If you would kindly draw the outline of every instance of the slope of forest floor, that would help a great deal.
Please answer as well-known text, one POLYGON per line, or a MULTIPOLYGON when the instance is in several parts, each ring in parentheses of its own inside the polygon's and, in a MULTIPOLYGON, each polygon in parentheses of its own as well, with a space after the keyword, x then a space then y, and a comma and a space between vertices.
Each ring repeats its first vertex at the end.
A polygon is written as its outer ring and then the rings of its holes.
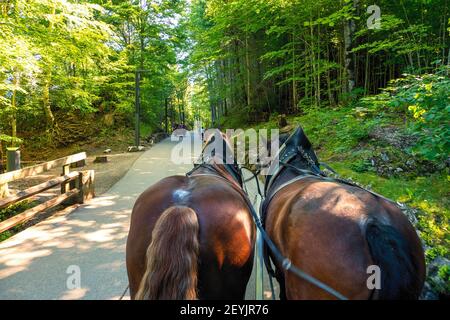
MULTIPOLYGON (((21 148, 21 157, 27 167, 30 163, 37 162, 48 161, 80 152, 85 152, 89 155, 95 155, 102 154, 105 150, 110 149, 112 153, 121 153, 126 152, 128 147, 134 145, 134 130, 126 127, 98 128, 98 124, 91 120, 86 124, 77 126, 76 131, 80 132, 81 136, 73 140, 63 144, 54 141, 50 142, 37 136, 35 132, 28 133, 29 138, 25 137, 24 144, 21 148), (86 128, 95 127, 96 130, 86 128)), ((70 132, 65 134, 70 136, 70 132)))
MULTIPOLYGON (((368 114, 359 108, 342 107, 338 108, 312 109, 300 115, 287 117, 288 126, 281 131, 290 131, 298 125, 302 126, 313 145, 321 162, 327 163, 343 177, 357 182, 387 197, 406 205, 413 214, 413 221, 422 239, 426 252, 428 271, 429 298, 436 298, 440 295, 449 297, 450 291, 449 275, 450 277, 449 251, 450 247, 449 230, 449 205, 450 199, 448 162, 436 163, 411 154, 410 148, 415 142, 413 137, 406 132, 404 119, 394 112, 380 115, 368 114)), ((279 128, 279 116, 273 116, 268 122, 250 125, 243 123, 244 116, 236 114, 223 119, 223 128, 279 128)))

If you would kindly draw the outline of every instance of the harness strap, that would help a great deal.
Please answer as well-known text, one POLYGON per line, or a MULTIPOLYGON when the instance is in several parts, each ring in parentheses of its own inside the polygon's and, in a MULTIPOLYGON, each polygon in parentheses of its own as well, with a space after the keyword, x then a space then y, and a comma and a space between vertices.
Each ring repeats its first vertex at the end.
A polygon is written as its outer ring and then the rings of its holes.
MULTIPOLYGON (((309 282, 334 296, 339 299, 343 300, 347 300, 347 298, 332 288, 318 280, 294 266, 288 258, 284 257, 270 238, 265 231, 260 218, 256 212, 252 204, 247 196, 242 189, 235 184, 230 183, 230 181, 221 175, 203 174, 197 174, 194 176, 213 176, 217 177, 226 181, 240 194, 247 205, 258 229, 259 229, 260 233, 271 252, 275 257, 275 259, 279 261, 285 270, 289 271, 293 273, 299 277, 309 282)), ((192 172, 189 174, 192 175, 192 172)))
POLYGON ((254 179, 256 180, 256 182, 258 193, 261 197, 262 198, 263 198, 262 191, 261 193, 260 183, 258 179, 258 174, 260 173, 259 171, 255 172, 254 172, 250 169, 246 167, 242 166, 241 168, 241 172, 243 168, 244 169, 250 172, 253 176, 243 181, 244 187, 246 183, 254 179))
POLYGON ((266 233, 259 217, 252 206, 250 204, 250 210, 254 218, 256 225, 260 232, 264 240, 277 261, 281 264, 284 269, 293 273, 297 276, 305 280, 327 292, 332 295, 341 300, 348 300, 347 298, 332 288, 315 278, 296 267, 292 263, 288 258, 284 257, 274 243, 266 233))
MULTIPOLYGON (((289 181, 285 183, 280 186, 272 193, 270 193, 270 196, 260 203, 260 211, 262 214, 262 222, 264 226, 265 224, 265 216, 266 216, 265 212, 274 196, 280 191, 291 184, 298 181, 311 177, 317 177, 313 175, 308 175, 304 176, 298 176, 292 180, 289 181)), ((274 269, 270 260, 270 253, 267 245, 264 245, 264 262, 269 275, 272 277, 276 277, 276 273, 274 269)))
MULTIPOLYGON (((210 164, 203 163, 196 166, 190 171, 186 174, 187 177, 196 176, 207 176, 220 177, 224 179, 229 183, 233 183, 233 182, 223 176, 222 172, 221 172, 214 166, 210 164), (205 168, 215 172, 217 174, 195 174, 196 169, 197 170, 201 168, 205 168)), ((234 182, 240 186, 238 187, 242 187, 242 181, 241 177, 237 176, 241 173, 239 172, 235 173, 234 171, 231 171, 226 168, 228 167, 225 167, 226 170, 231 176, 235 181, 234 182)))
MULTIPOLYGON (((270 253, 268 250, 267 244, 264 241, 263 250, 263 260, 266 267, 268 273, 271 278, 276 276, 276 274, 274 269, 272 266, 270 259, 270 253)), ((264 212, 266 206, 264 205, 265 201, 261 201, 260 206, 260 210, 259 210, 261 213, 264 212)), ((265 221, 263 220, 263 224, 265 224, 265 221)), ((265 218, 263 214, 263 219, 264 219, 265 218)))
MULTIPOLYGON (((326 176, 321 170, 319 174, 309 170, 300 169, 288 163, 282 163, 283 166, 290 168, 296 171, 301 175, 294 178, 286 182, 277 188, 274 192, 270 193, 269 203, 273 197, 282 189, 293 183, 308 177, 316 178, 324 181, 329 182, 340 183, 355 187, 370 193, 376 197, 383 199, 394 204, 397 204, 397 202, 383 196, 382 195, 371 190, 369 190, 357 184, 341 178, 334 178, 326 176)), ((335 173, 336 173, 332 168, 325 164, 321 164, 327 169, 335 173)), ((267 197, 265 201, 267 201, 267 197)))
MULTIPOLYGON (((262 237, 267 246, 275 257, 276 260, 281 264, 284 269, 309 282, 341 300, 347 300, 347 298, 332 288, 301 270, 293 265, 289 259, 283 256, 274 243, 266 233, 260 218, 248 197, 242 188, 242 186, 231 182, 229 179, 225 178, 219 170, 213 166, 209 164, 202 163, 186 174, 187 177, 196 176, 213 176, 227 181, 241 196, 247 205, 256 225, 259 230, 262 237), (205 167, 213 171, 218 174, 194 174, 195 171, 201 167, 205 167)), ((237 172, 241 174, 241 171, 237 172)), ((243 180, 239 180, 240 183, 243 180)), ((279 190, 277 187, 277 193, 279 190)))
MULTIPOLYGON (((283 189, 294 183, 307 178, 313 178, 328 182, 341 183, 355 187, 368 192, 374 196, 385 200, 396 205, 396 202, 381 195, 373 191, 364 188, 352 182, 339 178, 333 178, 326 176, 319 170, 320 174, 307 170, 300 169, 288 163, 284 163, 280 163, 285 167, 293 169, 301 174, 277 187, 274 191, 269 193, 269 195, 266 194, 266 199, 261 203, 260 210, 263 219, 265 220, 266 211, 273 198, 283 189)), ((282 268, 293 273, 342 300, 348 300, 343 295, 314 278, 292 265, 290 260, 281 256, 274 245, 268 237, 264 239, 266 244, 264 247, 264 262, 270 277, 276 277, 276 271, 272 268, 270 252, 275 255, 275 259, 282 263, 282 268)), ((321 164, 326 168, 335 173, 333 169, 327 165, 321 164)), ((260 219, 261 229, 263 226, 260 219)), ((371 298, 373 298, 373 291, 371 294, 371 298)), ((268 235, 262 232, 261 233, 266 236, 268 235)), ((265 191, 268 192, 269 188, 265 191)))

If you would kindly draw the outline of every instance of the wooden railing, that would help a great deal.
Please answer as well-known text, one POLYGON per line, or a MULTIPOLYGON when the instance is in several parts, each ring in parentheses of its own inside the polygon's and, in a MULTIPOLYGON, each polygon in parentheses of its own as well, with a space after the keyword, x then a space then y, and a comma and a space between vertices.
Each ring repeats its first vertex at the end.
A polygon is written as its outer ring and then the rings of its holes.
POLYGON ((36 195, 54 187, 61 186, 61 195, 55 197, 45 202, 12 217, 4 221, 0 222, 0 233, 27 221, 48 209, 63 203, 75 202, 76 203, 84 203, 84 201, 93 197, 95 192, 94 185, 94 171, 92 170, 70 172, 70 165, 81 161, 85 161, 86 157, 86 153, 82 152, 77 154, 18 170, 6 173, 0 175, 0 188, 8 194, 8 183, 20 179, 42 173, 57 167, 62 167, 62 174, 61 176, 19 192, 17 194, 0 198, 0 210, 11 205, 36 195))

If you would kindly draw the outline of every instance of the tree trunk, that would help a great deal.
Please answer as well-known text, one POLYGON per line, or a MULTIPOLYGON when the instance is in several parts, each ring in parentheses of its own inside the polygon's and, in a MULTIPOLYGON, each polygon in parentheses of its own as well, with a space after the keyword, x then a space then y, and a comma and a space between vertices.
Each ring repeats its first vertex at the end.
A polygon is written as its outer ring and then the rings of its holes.
POLYGON ((292 71, 292 97, 293 109, 296 110, 297 106, 297 86, 295 78, 296 76, 296 64, 295 45, 295 30, 293 30, 292 35, 292 62, 293 66, 292 71))
POLYGON ((210 105, 211 117, 212 126, 214 126, 216 122, 217 117, 216 116, 216 109, 214 103, 215 103, 214 99, 213 90, 212 80, 207 68, 206 67, 205 72, 207 80, 207 84, 209 95, 209 101, 210 105))
POLYGON ((246 33, 245 46, 246 46, 245 51, 246 49, 246 57, 247 77, 247 106, 250 107, 252 102, 251 95, 251 77, 250 68, 249 49, 249 38, 248 33, 246 33))
POLYGON ((167 134, 169 133, 168 122, 168 98, 165 98, 165 116, 164 120, 165 124, 165 130, 167 134))
POLYGON ((369 93, 369 57, 369 53, 367 50, 366 54, 365 63, 365 71, 364 78, 365 76, 364 85, 365 91, 364 89, 364 94, 366 97, 369 93))
MULTIPOLYGON (((320 109, 321 103, 321 88, 320 69, 320 61, 321 49, 320 44, 321 46, 321 40, 320 36, 321 32, 320 28, 320 24, 318 24, 317 29, 318 27, 317 34, 317 87, 316 91, 317 101, 317 105, 320 109)), ((320 19, 320 15, 319 13, 319 17, 320 19)))
POLYGON ((311 84, 311 100, 314 96, 314 101, 312 105, 313 106, 317 106, 317 91, 316 93, 317 87, 316 66, 315 59, 314 44, 314 34, 313 25, 312 20, 313 22, 312 16, 310 16, 310 24, 309 22, 310 28, 310 35, 311 39, 310 52, 310 62, 312 70, 311 79, 312 79, 311 84))
POLYGON ((49 90, 52 74, 50 70, 47 74, 44 85, 43 92, 43 106, 47 124, 48 127, 52 127, 54 123, 55 119, 53 113, 51 109, 50 100, 50 94, 49 90))
MULTIPOLYGON (((345 50, 344 67, 346 71, 346 75, 347 79, 346 84, 346 92, 349 93, 353 90, 355 86, 354 63, 354 54, 351 52, 353 48, 353 37, 356 29, 356 25, 354 19, 350 19, 344 22, 344 44, 345 50)), ((353 9, 356 10, 360 0, 353 0, 353 9)))
POLYGON ((14 86, 12 94, 11 105, 11 134, 13 138, 17 138, 17 117, 16 119, 17 113, 17 104, 16 100, 17 96, 17 91, 16 89, 19 85, 19 75, 17 72, 14 76, 13 84, 14 86))
MULTIPOLYGON (((47 68, 44 81, 43 94, 42 101, 43 99, 43 105, 44 113, 46 118, 46 122, 48 127, 53 127, 55 119, 53 113, 51 109, 50 92, 50 88, 52 76, 52 63, 48 62, 47 68)), ((53 17, 56 13, 56 7, 55 3, 53 3, 51 16, 52 15, 53 17)), ((50 34, 52 33, 53 29, 53 21, 51 20, 49 24, 49 30, 50 34)))
POLYGON ((228 116, 228 109, 227 98, 225 98, 224 101, 224 115, 227 116, 228 116))
MULTIPOLYGON (((330 69, 327 69, 327 86, 328 98, 330 105, 334 107, 335 105, 335 103, 332 91, 331 84, 331 78, 330 69)), ((330 52, 329 48, 329 44, 327 44, 327 53, 326 51, 327 58, 330 62, 331 60, 330 52)))
POLYGON ((447 70, 447 75, 449 75, 450 69, 450 49, 449 47, 448 54, 448 60, 447 64, 449 68, 447 70))

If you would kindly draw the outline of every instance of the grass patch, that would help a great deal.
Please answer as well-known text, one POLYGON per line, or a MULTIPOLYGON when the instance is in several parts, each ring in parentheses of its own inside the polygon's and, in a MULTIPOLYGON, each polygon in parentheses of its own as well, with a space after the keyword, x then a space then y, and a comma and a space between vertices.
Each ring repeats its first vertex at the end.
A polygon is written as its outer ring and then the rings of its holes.
MULTIPOLYGON (((31 208, 38 204, 37 201, 24 200, 14 204, 4 209, 0 210, 0 222, 4 221, 10 218, 31 208)), ((0 242, 7 239, 12 236, 18 232, 22 230, 23 223, 16 226, 4 232, 0 233, 0 242)))
MULTIPOLYGON (((449 234, 449 200, 450 192, 449 188, 450 176, 447 168, 430 173, 423 170, 412 171, 398 176, 393 175, 381 176, 373 168, 368 158, 377 157, 383 152, 388 153, 396 168, 397 162, 404 162, 413 156, 404 149, 392 146, 383 141, 372 138, 370 134, 374 128, 387 127, 393 127, 398 131, 407 133, 407 128, 402 118, 396 110, 379 112, 373 112, 369 109, 348 107, 342 107, 334 109, 310 109, 304 115, 288 117, 288 122, 292 125, 301 125, 311 141, 321 161, 328 163, 342 176, 346 178, 351 178, 363 185, 370 186, 372 190, 388 198, 405 203, 414 208, 420 210, 421 214, 418 218, 418 228, 425 243, 429 248, 426 252, 427 262, 438 256, 449 258, 450 239, 449 234)), ((223 120, 223 128, 278 128, 277 117, 273 116, 268 122, 251 125, 243 125, 243 116, 235 115, 223 120)), ((415 159, 418 164, 420 159, 415 159)))
POLYGON ((150 136, 154 131, 154 127, 151 125, 147 123, 143 122, 141 122, 140 127, 140 135, 145 138, 150 136))

